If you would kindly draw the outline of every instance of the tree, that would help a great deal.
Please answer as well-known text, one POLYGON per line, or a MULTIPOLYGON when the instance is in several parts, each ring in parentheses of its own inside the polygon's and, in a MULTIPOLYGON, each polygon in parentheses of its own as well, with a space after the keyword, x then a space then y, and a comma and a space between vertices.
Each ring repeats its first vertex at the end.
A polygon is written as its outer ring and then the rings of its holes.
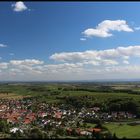
POLYGON ((61 136, 65 134, 64 129, 62 128, 60 128, 56 130, 56 134, 61 135, 61 136))
POLYGON ((42 132, 39 128, 35 128, 31 129, 29 136, 30 138, 39 139, 43 139, 44 137, 43 133, 42 132))
POLYGON ((0 132, 8 133, 9 131, 9 124, 6 124, 8 123, 4 120, 1 120, 0 123, 0 132))
POLYGON ((116 133, 113 134, 113 139, 118 139, 116 135, 116 133))
POLYGON ((21 134, 20 130, 16 131, 16 132, 11 134, 11 138, 13 138, 20 139, 18 138, 23 137, 22 132, 21 134))
POLYGON ((80 123, 81 122, 77 121, 76 126, 79 127, 80 127, 80 123))
POLYGON ((73 136, 76 136, 77 134, 75 129, 73 128, 71 133, 72 133, 73 136))

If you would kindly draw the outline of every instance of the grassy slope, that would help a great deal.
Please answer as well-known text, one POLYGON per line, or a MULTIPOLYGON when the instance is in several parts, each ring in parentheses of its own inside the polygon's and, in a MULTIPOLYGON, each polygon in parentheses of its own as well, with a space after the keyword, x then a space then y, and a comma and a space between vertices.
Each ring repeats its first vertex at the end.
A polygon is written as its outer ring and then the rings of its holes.
POLYGON ((124 93, 115 93, 117 94, 113 93, 98 93, 94 92, 80 91, 63 91, 60 96, 66 96, 64 95, 73 96, 79 96, 86 95, 96 97, 94 98, 100 101, 107 100, 111 98, 119 98, 117 97, 122 98, 134 98, 132 99, 140 101, 140 95, 135 95, 124 93))
POLYGON ((127 138, 140 138, 140 125, 135 126, 131 126, 126 124, 121 125, 113 123, 109 123, 104 125, 113 133, 117 133, 115 134, 120 138, 126 137, 127 138))
MULTIPOLYGON (((46 95, 46 99, 53 102, 55 100, 56 102, 56 96, 80 96, 84 95, 93 96, 95 100, 99 101, 100 102, 105 101, 103 100, 107 100, 111 98, 134 98, 132 99, 140 101, 140 95, 135 95, 124 93, 102 93, 83 91, 60 91, 60 94, 58 95, 48 95, 48 93, 50 94, 49 92, 45 91, 46 92, 37 91, 33 90, 35 91, 30 90, 30 86, 18 85, 0 85, 0 92, 3 91, 8 91, 14 94, 16 94, 22 96, 35 96, 42 95, 42 94, 46 95)), ((36 88, 40 87, 44 89, 48 89, 48 88, 52 90, 50 91, 58 91, 57 86, 55 85, 48 85, 50 86, 42 85, 38 85, 40 86, 35 86, 36 88)), ((58 99, 57 101, 59 101, 58 99)))

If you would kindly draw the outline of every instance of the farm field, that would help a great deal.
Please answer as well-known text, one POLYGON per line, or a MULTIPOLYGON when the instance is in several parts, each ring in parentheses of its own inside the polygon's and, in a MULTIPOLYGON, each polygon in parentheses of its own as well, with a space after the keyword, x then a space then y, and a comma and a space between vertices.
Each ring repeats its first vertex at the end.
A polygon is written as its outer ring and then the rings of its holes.
POLYGON ((29 95, 25 96, 24 95, 20 95, 12 93, 7 93, 9 94, 5 93, 0 93, 0 99, 21 99, 27 97, 31 97, 29 95))
MULTIPOLYGON (((127 122, 122 123, 122 122, 120 123, 116 122, 118 123, 114 122, 106 122, 108 123, 104 123, 103 127, 104 126, 108 128, 110 132, 114 134, 115 133, 118 138, 131 138, 129 139, 134 138, 140 138, 140 124, 138 125, 132 125, 134 126, 127 124, 127 122)), ((93 124, 87 123, 87 126, 90 126, 95 127, 95 124, 93 124)), ((128 123, 132 122, 134 121, 131 121, 128 123)))
MULTIPOLYGON (((11 96, 15 96, 15 97, 19 95, 19 97, 28 96, 38 96, 43 95, 47 96, 46 100, 58 100, 54 97, 60 96, 59 97, 69 96, 73 96, 77 97, 80 96, 84 96, 88 95, 89 96, 93 96, 95 100, 102 101, 114 98, 132 98, 135 100, 140 101, 140 97, 139 94, 128 94, 127 91, 123 91, 123 90, 119 93, 114 91, 113 93, 109 91, 100 91, 96 90, 96 87, 99 86, 100 89, 100 83, 99 84, 82 84, 78 84, 78 87, 88 89, 95 89, 94 91, 82 90, 76 90, 72 87, 77 87, 77 84, 44 84, 46 83, 40 84, 41 83, 37 84, 12 84, 6 85, 8 84, 0 85, 0 93, 2 97, 6 96, 8 92, 8 96, 7 98, 11 96), (63 88, 68 88, 68 90, 63 90, 63 88)), ((118 84, 119 85, 115 85, 115 88, 120 89, 128 89, 126 85, 122 85, 118 84)), ((135 86, 138 84, 134 85, 129 86, 129 88, 132 86, 131 90, 134 91, 136 90, 135 86)), ((111 84, 110 84, 106 87, 111 87, 111 84)), ((114 90, 114 83, 112 86, 114 90)), ((136 89, 139 90, 140 90, 140 88, 136 89)))
POLYGON ((125 138, 123 137, 128 138, 140 138, 140 125, 131 126, 126 124, 121 124, 121 125, 118 123, 109 123, 104 125, 112 132, 110 133, 115 133, 117 137, 118 136, 120 138, 125 138))

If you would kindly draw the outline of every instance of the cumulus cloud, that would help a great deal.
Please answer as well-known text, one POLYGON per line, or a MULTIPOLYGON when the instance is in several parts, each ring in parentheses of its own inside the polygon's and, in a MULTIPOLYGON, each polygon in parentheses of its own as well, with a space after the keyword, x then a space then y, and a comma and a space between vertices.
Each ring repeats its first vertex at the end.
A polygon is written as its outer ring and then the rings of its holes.
MULTIPOLYGON (((0 70, 2 75, 6 74, 4 75, 9 74, 9 76, 13 76, 12 75, 19 77, 18 76, 35 76, 36 74, 40 74, 42 73, 41 69, 36 69, 36 67, 41 66, 43 69, 42 64, 43 66, 44 62, 39 60, 33 59, 26 59, 24 60, 11 60, 8 62, 4 62, 0 63, 0 70)), ((21 77, 23 78, 25 77, 21 77)))
POLYGON ((119 65, 117 61, 104 59, 101 62, 99 58, 98 61, 88 60, 90 61, 76 62, 67 62, 56 64, 48 64, 42 61, 34 59, 26 59, 24 60, 11 60, 8 62, 1 62, 0 65, 0 72, 1 80, 14 80, 12 79, 19 80, 75 80, 92 79, 90 80, 105 78, 114 78, 120 76, 121 78, 125 77, 128 78, 129 75, 133 75, 130 73, 134 73, 133 76, 137 75, 137 77, 140 73, 140 66, 138 65, 130 65, 125 58, 122 62, 122 64, 126 64, 128 65, 119 65))
POLYGON ((113 35, 111 32, 112 31, 117 31, 121 32, 119 31, 129 32, 133 32, 133 29, 128 26, 125 20, 106 20, 102 21, 102 22, 98 24, 96 28, 89 28, 87 29, 83 32, 81 33, 83 34, 87 37, 91 37, 93 36, 100 37, 104 38, 109 37, 113 35))
POLYGON ((7 69, 8 67, 8 63, 4 62, 3 62, 1 63, 0 64, 0 69, 7 69))
POLYGON ((123 56, 124 61, 125 60, 127 60, 131 57, 127 56, 123 56))
POLYGON ((15 12, 19 12, 24 11, 28 9, 26 5, 25 6, 24 2, 20 1, 18 2, 17 2, 14 4, 12 4, 13 9, 15 12))
POLYGON ((4 44, 0 44, 0 48, 4 48, 8 46, 4 44))
POLYGON ((139 27, 135 27, 134 29, 136 30, 140 30, 140 25, 139 27))
MULTIPOLYGON (((129 57, 134 57, 132 56, 139 57, 140 57, 140 46, 130 46, 126 47, 118 47, 114 49, 100 50, 96 51, 98 50, 90 50, 82 52, 68 52, 56 53, 50 56, 50 59, 52 59, 59 62, 79 62, 90 61, 101 62, 105 60, 109 61, 112 60, 120 61, 120 59, 125 60, 129 59, 129 57)), ((117 64, 116 62, 113 64, 117 64)))
POLYGON ((2 80, 2 77, 6 78, 8 81, 10 78, 12 79, 14 75, 14 79, 22 78, 21 79, 27 78, 25 79, 32 78, 29 80, 39 78, 44 78, 44 76, 56 74, 59 75, 63 73, 64 74, 69 74, 79 72, 83 69, 82 68, 83 64, 79 63, 73 63, 55 64, 47 64, 42 61, 34 59, 27 59, 23 60, 11 60, 8 62, 1 62, 0 65, 0 75, 2 80))
POLYGON ((47 64, 46 62, 36 59, 11 60, 7 62, 0 62, 0 74, 1 80, 13 80, 11 79, 20 80, 87 80, 91 79, 91 80, 104 78, 105 79, 110 79, 119 77, 120 78, 134 78, 138 78, 140 74, 140 66, 138 62, 136 66, 132 63, 131 58, 135 57, 136 58, 137 56, 137 61, 140 57, 140 46, 129 46, 125 47, 119 47, 111 49, 103 50, 89 50, 81 52, 65 52, 52 54, 49 58, 55 61, 53 62, 57 61, 57 63, 55 63, 47 64))
POLYGON ((124 65, 125 64, 129 64, 129 61, 125 60, 123 60, 124 65))
POLYGON ((43 64, 45 62, 34 59, 26 59, 24 60, 12 60, 11 59, 10 64, 17 65, 23 65, 21 64, 26 65, 34 65, 43 64))
POLYGON ((81 41, 85 41, 87 39, 85 38, 80 38, 81 41))
POLYGON ((102 61, 101 61, 103 65, 118 65, 119 63, 117 61, 113 60, 104 60, 102 61))

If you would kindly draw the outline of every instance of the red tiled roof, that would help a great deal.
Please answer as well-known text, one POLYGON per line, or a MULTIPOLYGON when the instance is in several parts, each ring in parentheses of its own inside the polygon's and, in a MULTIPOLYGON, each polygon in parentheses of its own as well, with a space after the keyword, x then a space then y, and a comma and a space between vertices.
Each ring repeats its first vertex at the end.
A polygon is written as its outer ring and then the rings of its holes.
POLYGON ((55 112, 55 118, 56 118, 60 119, 62 116, 62 112, 55 112))
POLYGON ((70 128, 65 129, 70 132, 72 132, 72 129, 70 128))
POLYGON ((91 131, 89 132, 94 132, 92 131, 96 132, 100 132, 102 130, 99 128, 91 128, 87 130, 91 131))
POLYGON ((30 120, 26 118, 24 121, 24 124, 30 124, 32 122, 30 120))

